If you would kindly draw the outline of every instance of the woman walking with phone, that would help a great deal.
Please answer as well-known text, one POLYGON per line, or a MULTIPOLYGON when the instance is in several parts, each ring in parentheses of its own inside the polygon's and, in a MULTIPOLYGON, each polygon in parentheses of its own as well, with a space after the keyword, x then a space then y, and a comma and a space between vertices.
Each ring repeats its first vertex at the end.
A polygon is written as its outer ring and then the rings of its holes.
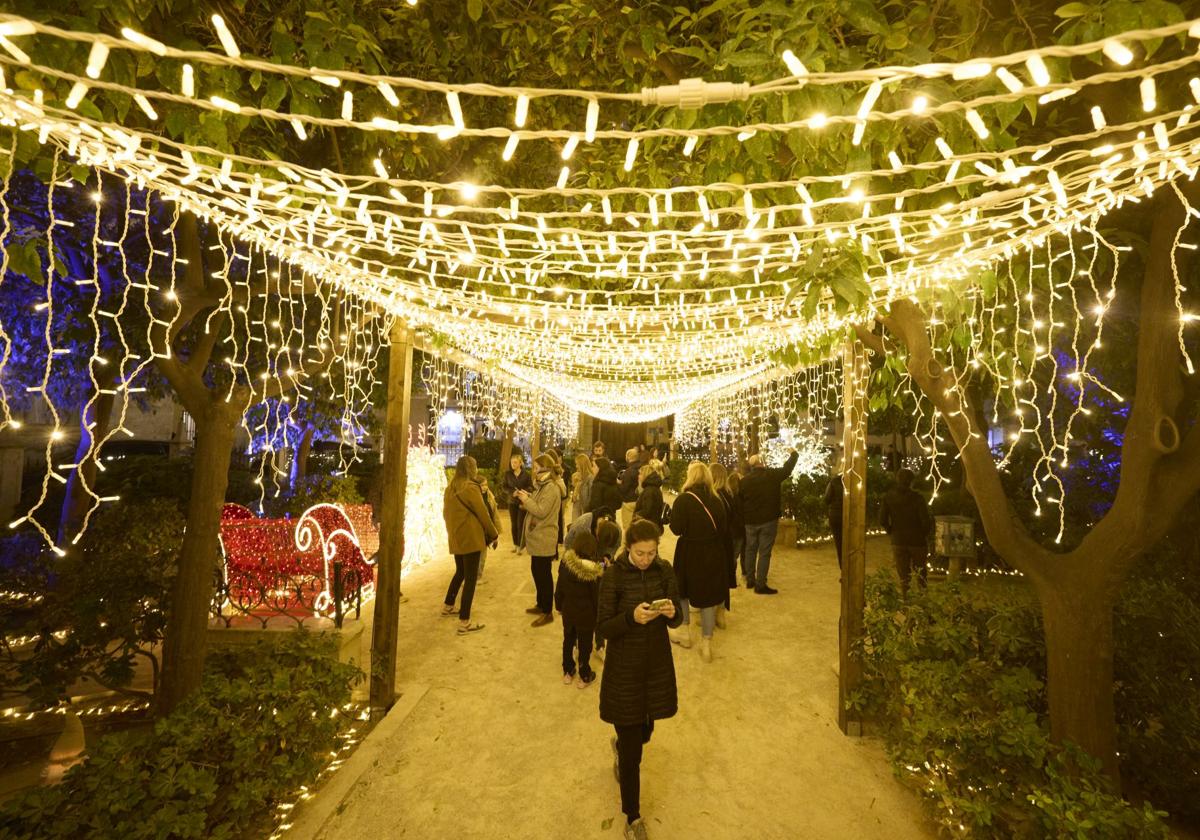
POLYGON ((442 614, 447 617, 455 615, 455 604, 461 587, 463 597, 457 613, 459 620, 458 635, 465 635, 483 629, 484 625, 471 621, 471 610, 478 574, 481 552, 498 539, 498 529, 486 508, 480 486, 475 480, 477 476, 477 464, 472 456, 461 456, 456 463, 454 476, 449 483, 444 495, 443 515, 447 530, 450 552, 454 555, 455 572, 446 594, 442 614))
POLYGON ((557 465, 550 455, 544 453, 534 460, 533 471, 534 491, 518 490, 515 495, 526 512, 524 541, 531 557, 531 571, 536 593, 536 604, 525 611, 536 616, 531 626, 538 628, 553 622, 553 598, 554 582, 552 564, 557 555, 559 519, 564 493, 557 465))
POLYGON ((614 726, 616 734, 612 741, 615 761, 614 770, 621 790, 622 810, 626 817, 625 836, 628 840, 647 840, 646 826, 640 814, 640 765, 644 745, 650 741, 655 721, 672 717, 677 712, 677 690, 668 627, 678 626, 683 618, 672 567, 657 555, 661 531, 657 525, 645 519, 633 520, 625 535, 625 548, 605 571, 600 586, 597 629, 608 643, 600 690, 600 719, 614 726))

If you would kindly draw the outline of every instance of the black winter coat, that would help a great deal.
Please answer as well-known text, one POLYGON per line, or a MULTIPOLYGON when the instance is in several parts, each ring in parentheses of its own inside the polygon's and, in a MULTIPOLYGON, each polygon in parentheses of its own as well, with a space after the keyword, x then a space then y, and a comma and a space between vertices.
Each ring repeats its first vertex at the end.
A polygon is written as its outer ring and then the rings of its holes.
POLYGON ((533 485, 531 473, 527 468, 523 468, 518 477, 509 466, 502 475, 501 484, 510 507, 520 507, 520 503, 513 495, 514 491, 518 489, 532 491, 533 485))
POLYGON ((687 598, 692 607, 701 608, 725 604, 729 588, 736 585, 735 568, 725 506, 721 500, 702 487, 695 487, 690 491, 679 494, 672 508, 670 520, 671 530, 679 536, 674 555, 674 569, 681 597, 687 598))
POLYGON ((903 547, 925 547, 932 524, 927 502, 923 496, 914 490, 895 487, 882 498, 880 509, 880 524, 889 533, 893 545, 903 547))
POLYGON ((596 625, 600 581, 605 569, 601 563, 579 557, 573 550, 567 549, 562 556, 555 592, 555 604, 562 617, 564 627, 574 626, 589 633, 593 632, 596 625))
POLYGON ((789 478, 798 461, 798 453, 792 453, 783 467, 777 468, 755 467, 741 480, 740 491, 745 525, 762 524, 781 517, 781 483, 789 478))
POLYGON ((661 490, 662 478, 656 473, 650 473, 643 482, 643 488, 637 499, 634 512, 635 517, 640 517, 651 521, 658 525, 663 526, 662 513, 665 501, 661 490))
POLYGON ((627 503, 636 502, 638 495, 638 478, 641 465, 635 462, 625 468, 620 475, 619 479, 618 488, 623 502, 627 503))
POLYGON ((622 507, 622 499, 618 489, 615 470, 610 467, 598 473, 594 478, 586 512, 593 512, 600 507, 607 507, 615 513, 622 507))
POLYGON ((745 525, 742 512, 742 502, 740 496, 731 492, 727 488, 720 491, 720 496, 726 505, 728 516, 728 524, 731 540, 745 540, 745 525))
POLYGON ((672 717, 678 709, 676 681, 668 627, 678 627, 682 622, 682 609, 679 594, 671 566, 660 557, 645 570, 636 569, 625 551, 606 569, 600 585, 597 631, 608 641, 600 691, 600 716, 603 721, 615 725, 632 725, 672 717), (669 598, 675 603, 675 617, 669 620, 664 616, 656 617, 644 626, 633 619, 634 608, 641 603, 648 603, 661 598, 669 598))

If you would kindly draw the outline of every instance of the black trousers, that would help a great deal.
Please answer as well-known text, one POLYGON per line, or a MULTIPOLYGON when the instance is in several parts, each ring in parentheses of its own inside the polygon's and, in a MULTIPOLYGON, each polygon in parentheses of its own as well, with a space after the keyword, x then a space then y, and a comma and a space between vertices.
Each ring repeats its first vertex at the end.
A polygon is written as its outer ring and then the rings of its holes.
POLYGON ((459 612, 459 618, 464 621, 469 620, 478 574, 481 552, 473 552, 465 555, 454 555, 456 570, 448 589, 444 603, 448 606, 453 606, 458 595, 460 587, 462 588, 462 599, 459 612))
POLYGON ((640 766, 644 744, 649 743, 654 727, 653 721, 648 720, 641 724, 615 726, 617 738, 617 746, 622 808, 628 822, 632 822, 640 817, 640 766))
POLYGON ((526 512, 524 508, 519 504, 509 506, 512 542, 515 547, 520 545, 524 527, 526 512))
POLYGON ((546 614, 552 614, 554 584, 552 568, 553 556, 537 557, 531 557, 531 573, 534 581, 536 592, 536 604, 539 610, 546 614))
POLYGON ((830 519, 829 524, 835 546, 839 569, 842 569, 842 554, 843 526, 842 521, 830 519))
POLYGON ((586 680, 595 675, 590 665, 594 628, 590 627, 582 628, 573 624, 569 625, 564 620, 563 635, 563 673, 574 675, 576 670, 574 655, 575 649, 578 645, 579 654, 578 659, 579 675, 586 680))

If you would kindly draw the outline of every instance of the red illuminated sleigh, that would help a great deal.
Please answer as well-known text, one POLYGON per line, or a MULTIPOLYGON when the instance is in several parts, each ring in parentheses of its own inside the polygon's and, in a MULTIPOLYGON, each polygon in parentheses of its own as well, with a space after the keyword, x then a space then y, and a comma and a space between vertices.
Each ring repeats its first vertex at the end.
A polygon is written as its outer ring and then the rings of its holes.
MULTIPOLYGON (((374 558, 364 553, 354 523, 341 506, 321 503, 308 509, 298 520, 259 518, 241 505, 225 504, 219 533, 223 556, 212 610, 228 627, 237 616, 253 617, 265 625, 271 616, 287 616, 301 623, 306 617, 331 618, 339 627, 345 614, 353 609, 357 617, 363 603, 374 596, 374 558)), ((361 521, 362 511, 355 511, 354 518, 361 521)))

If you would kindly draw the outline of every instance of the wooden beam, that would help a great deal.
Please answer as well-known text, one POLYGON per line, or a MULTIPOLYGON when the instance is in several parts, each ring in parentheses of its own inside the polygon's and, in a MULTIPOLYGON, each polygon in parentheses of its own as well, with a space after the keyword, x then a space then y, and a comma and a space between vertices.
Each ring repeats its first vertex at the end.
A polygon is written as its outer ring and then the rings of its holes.
POLYGON ((847 709, 847 702, 862 680, 862 665, 852 650, 864 632, 866 524, 866 482, 867 388, 869 369, 864 347, 859 340, 846 342, 842 350, 844 427, 843 432, 843 558, 839 636, 839 681, 838 714, 839 727, 847 735, 862 735, 862 723, 856 712, 847 709))
POLYGON ((404 551, 404 532, 412 375, 413 342, 411 331, 397 319, 391 328, 386 418, 384 441, 382 508, 380 518, 380 540, 372 632, 370 687, 370 706, 375 716, 389 709, 395 700, 395 675, 397 658, 401 568, 404 551))
POLYGON ((716 402, 714 401, 711 411, 710 424, 710 436, 709 445, 710 463, 716 463, 718 459, 719 438, 718 437, 719 429, 716 402))

